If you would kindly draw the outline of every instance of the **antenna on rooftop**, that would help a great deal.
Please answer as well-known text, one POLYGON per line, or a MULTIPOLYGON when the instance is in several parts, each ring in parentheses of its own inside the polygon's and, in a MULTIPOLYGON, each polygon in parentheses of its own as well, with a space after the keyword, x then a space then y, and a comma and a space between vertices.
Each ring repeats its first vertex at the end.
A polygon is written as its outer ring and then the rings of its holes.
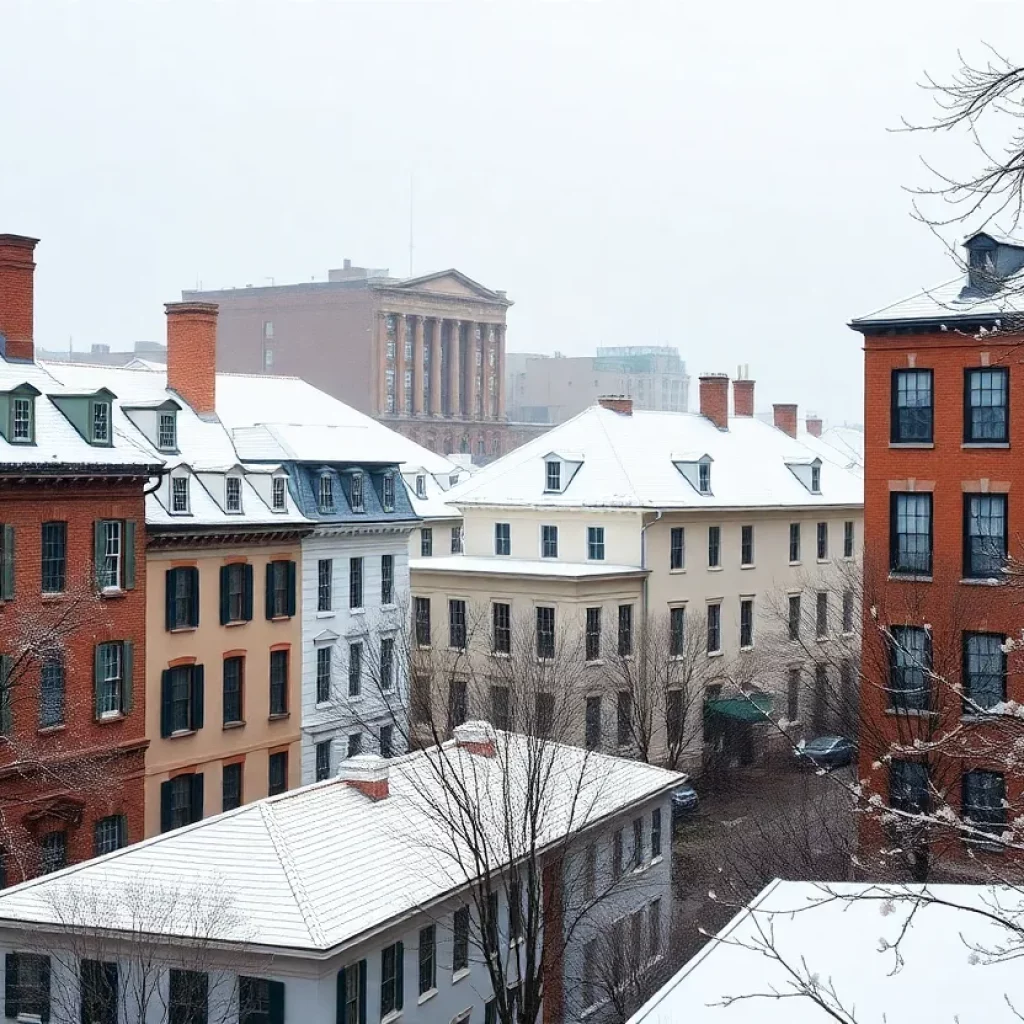
POLYGON ((414 172, 410 169, 409 206, 409 277, 413 277, 414 249, 414 172))

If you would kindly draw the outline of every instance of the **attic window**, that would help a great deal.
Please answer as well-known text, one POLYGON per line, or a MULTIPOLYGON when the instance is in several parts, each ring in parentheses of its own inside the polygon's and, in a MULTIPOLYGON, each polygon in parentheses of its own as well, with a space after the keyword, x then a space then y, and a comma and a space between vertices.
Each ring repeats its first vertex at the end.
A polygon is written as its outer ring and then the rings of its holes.
POLYGON ((425 499, 426 497, 426 476, 420 473, 416 478, 416 494, 418 498, 425 499))
POLYGON ((821 472, 821 461, 818 457, 813 459, 802 459, 787 461, 786 465, 793 474, 810 493, 820 494, 821 472))
POLYGON ((711 494, 711 464, 703 461, 698 464, 698 489, 701 494, 711 494))
POLYGON ((320 474, 318 486, 318 509, 321 514, 334 512, 333 480, 329 473, 325 473, 320 474))
POLYGON ((162 451, 173 451, 177 450, 176 433, 176 417, 174 412, 164 412, 159 414, 158 425, 157 448, 162 451))
POLYGON ((13 397, 11 405, 11 418, 10 437, 12 443, 25 444, 32 444, 34 440, 34 399, 26 396, 13 397))
POLYGON ((387 473, 383 476, 382 487, 382 503, 384 510, 389 512, 394 510, 395 494, 394 475, 391 473, 387 473))
POLYGON ((230 513, 242 513, 241 479, 237 476, 228 476, 226 479, 226 511, 230 513))
POLYGON ((548 492, 561 492, 561 462, 554 460, 548 460, 545 464, 545 490, 548 492))
POLYGON ((449 477, 449 487, 454 487, 458 483, 459 479, 459 474, 451 474, 449 477))
POLYGON ((189 511, 189 481, 187 476, 180 476, 172 478, 172 498, 171 511, 175 514, 187 514, 189 511))
POLYGON ((111 404, 107 401, 94 399, 91 403, 90 428, 90 442, 95 445, 109 445, 111 441, 111 404))
POLYGON ((285 511, 287 506, 286 501, 287 488, 286 487, 286 479, 281 476, 273 477, 272 484, 272 507, 273 511, 285 511))
POLYGON ((350 487, 351 499, 350 503, 353 512, 360 512, 364 511, 363 491, 363 476, 361 472, 354 472, 351 478, 351 489, 350 487))
POLYGON ((815 493, 820 493, 821 473, 821 468, 817 465, 811 465, 811 491, 815 493))

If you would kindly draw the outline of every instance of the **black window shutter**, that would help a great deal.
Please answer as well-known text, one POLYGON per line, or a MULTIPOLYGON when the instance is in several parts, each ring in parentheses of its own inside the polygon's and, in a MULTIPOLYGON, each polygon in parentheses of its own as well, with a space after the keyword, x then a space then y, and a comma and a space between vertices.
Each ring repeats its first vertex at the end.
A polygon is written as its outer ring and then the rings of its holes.
POLYGON ((187 570, 190 576, 191 604, 191 618, 190 625, 197 628, 199 624, 200 607, 199 603, 200 599, 200 583, 199 570, 196 566, 187 570))
POLYGON ((404 987, 404 943, 400 941, 396 943, 396 978, 395 982, 396 990, 396 1009, 401 1011, 403 1007, 404 987))
POLYGON ((336 1005, 336 1024, 348 1024, 347 1017, 347 1011, 345 999, 347 976, 347 971, 354 968, 343 968, 337 972, 336 1005))
POLYGON ((5 1016, 9 1018, 16 1018, 20 1011, 18 1003, 18 956, 12 952, 5 955, 5 1016))
POLYGON ((890 542, 889 546, 890 550, 890 569, 896 569, 898 562, 897 508, 898 502, 898 495, 893 492, 890 496, 890 542))
POLYGON ((266 617, 268 620, 274 618, 273 595, 273 585, 274 563, 268 562, 266 568, 265 608, 266 617))
POLYGON ((203 773, 196 773, 191 776, 190 782, 191 784, 191 821, 195 822, 203 818, 204 810, 204 793, 203 791, 204 779, 203 773))
POLYGON ((122 671, 123 677, 121 711, 126 714, 133 710, 134 694, 134 646, 132 641, 122 641, 122 671))
POLYGON ((269 997, 269 1024, 284 1024, 285 1018, 285 983, 276 981, 268 981, 269 997))
POLYGON ((161 784, 160 800, 161 806, 161 832, 166 832, 171 830, 172 826, 172 796, 173 782, 169 780, 161 784))
POLYGON ((349 1024, 366 1024, 367 1017, 366 1004, 367 980, 367 964, 365 958, 359 962, 358 968, 359 970, 359 1022, 349 1022, 349 1024))
POLYGON ((44 1024, 49 1021, 49 1014, 51 983, 51 971, 50 958, 48 955, 43 957, 41 965, 41 975, 40 980, 42 992, 45 997, 45 1002, 42 1010, 41 1017, 44 1024))
POLYGON ((229 584, 230 566, 222 566, 220 569, 220 624, 224 625, 230 621, 229 614, 229 584))
POLYGON ((172 733, 172 712, 171 689, 171 670, 162 670, 161 677, 161 737, 169 737, 172 733))
POLYGON ((287 564, 287 586, 288 590, 287 607, 287 615, 294 616, 296 612, 296 563, 290 560, 287 564))
POLYGON ((135 588, 136 577, 135 562, 135 521, 129 520, 124 523, 123 586, 125 590, 131 590, 135 588))
POLYGON ((176 585, 176 577, 177 569, 168 569, 165 574, 165 626, 167 631, 171 631, 175 627, 174 614, 174 601, 176 585))
POLYGON ((193 667, 191 685, 191 726, 194 731, 202 728, 204 723, 204 665, 198 664, 193 667))
POLYGON ((253 617, 253 603, 254 581, 253 565, 246 563, 244 567, 244 590, 243 594, 244 612, 243 617, 245 621, 251 621, 253 617))

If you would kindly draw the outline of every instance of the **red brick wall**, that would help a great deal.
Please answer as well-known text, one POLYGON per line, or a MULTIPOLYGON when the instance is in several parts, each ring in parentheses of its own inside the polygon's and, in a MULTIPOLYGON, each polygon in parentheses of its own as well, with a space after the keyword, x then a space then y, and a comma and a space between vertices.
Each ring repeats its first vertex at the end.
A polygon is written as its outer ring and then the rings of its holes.
POLYGON ((8 883, 37 871, 35 837, 67 826, 69 861, 77 861, 93 855, 93 823, 110 814, 126 814, 129 842, 143 839, 143 798, 145 731, 145 575, 146 571, 143 482, 19 484, 0 481, 0 519, 15 529, 15 600, 0 603, 0 649, 12 654, 18 639, 41 627, 43 635, 59 636, 64 646, 66 683, 64 725, 55 729, 39 730, 39 667, 32 658, 21 659, 11 691, 13 728, 9 739, 0 739, 0 834, 8 883), (102 598, 93 593, 94 520, 109 518, 132 520, 136 523, 135 588, 118 597, 102 598), (94 719, 93 672, 95 644, 110 640, 131 640, 134 645, 133 709, 124 718, 100 723, 94 719), (60 598, 41 598, 41 523, 50 520, 67 521, 67 593, 60 598))

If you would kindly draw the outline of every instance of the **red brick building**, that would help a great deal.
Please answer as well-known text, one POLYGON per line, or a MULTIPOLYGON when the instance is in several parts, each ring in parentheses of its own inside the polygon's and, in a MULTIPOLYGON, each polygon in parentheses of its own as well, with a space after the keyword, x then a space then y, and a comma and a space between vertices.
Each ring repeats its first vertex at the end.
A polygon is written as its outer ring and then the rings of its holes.
MULTIPOLYGON (((992 712, 1005 700, 1024 701, 1021 654, 1004 652, 1005 638, 1019 636, 1024 620, 1021 596, 1004 571, 1007 558, 1020 560, 1024 502, 1024 466, 1014 449, 1024 444, 1019 283, 1014 280, 1024 266, 1024 243, 980 233, 966 241, 966 275, 851 322, 865 341, 865 548, 861 774, 890 806, 909 811, 947 806, 979 826, 977 850, 985 851, 984 836, 1018 816, 1024 774, 1008 763, 1007 720, 992 712)), ((964 862, 963 834, 950 834, 945 854, 964 862)), ((928 858, 913 852, 910 866, 923 876, 928 858)), ((921 848, 936 852, 936 841, 931 832, 921 848)))
POLYGON ((33 359, 33 284, 35 239, 0 234, 0 712, 0 883, 5 884, 142 839, 145 736, 145 487, 161 468, 114 432, 110 392, 76 393, 57 384, 33 359))

